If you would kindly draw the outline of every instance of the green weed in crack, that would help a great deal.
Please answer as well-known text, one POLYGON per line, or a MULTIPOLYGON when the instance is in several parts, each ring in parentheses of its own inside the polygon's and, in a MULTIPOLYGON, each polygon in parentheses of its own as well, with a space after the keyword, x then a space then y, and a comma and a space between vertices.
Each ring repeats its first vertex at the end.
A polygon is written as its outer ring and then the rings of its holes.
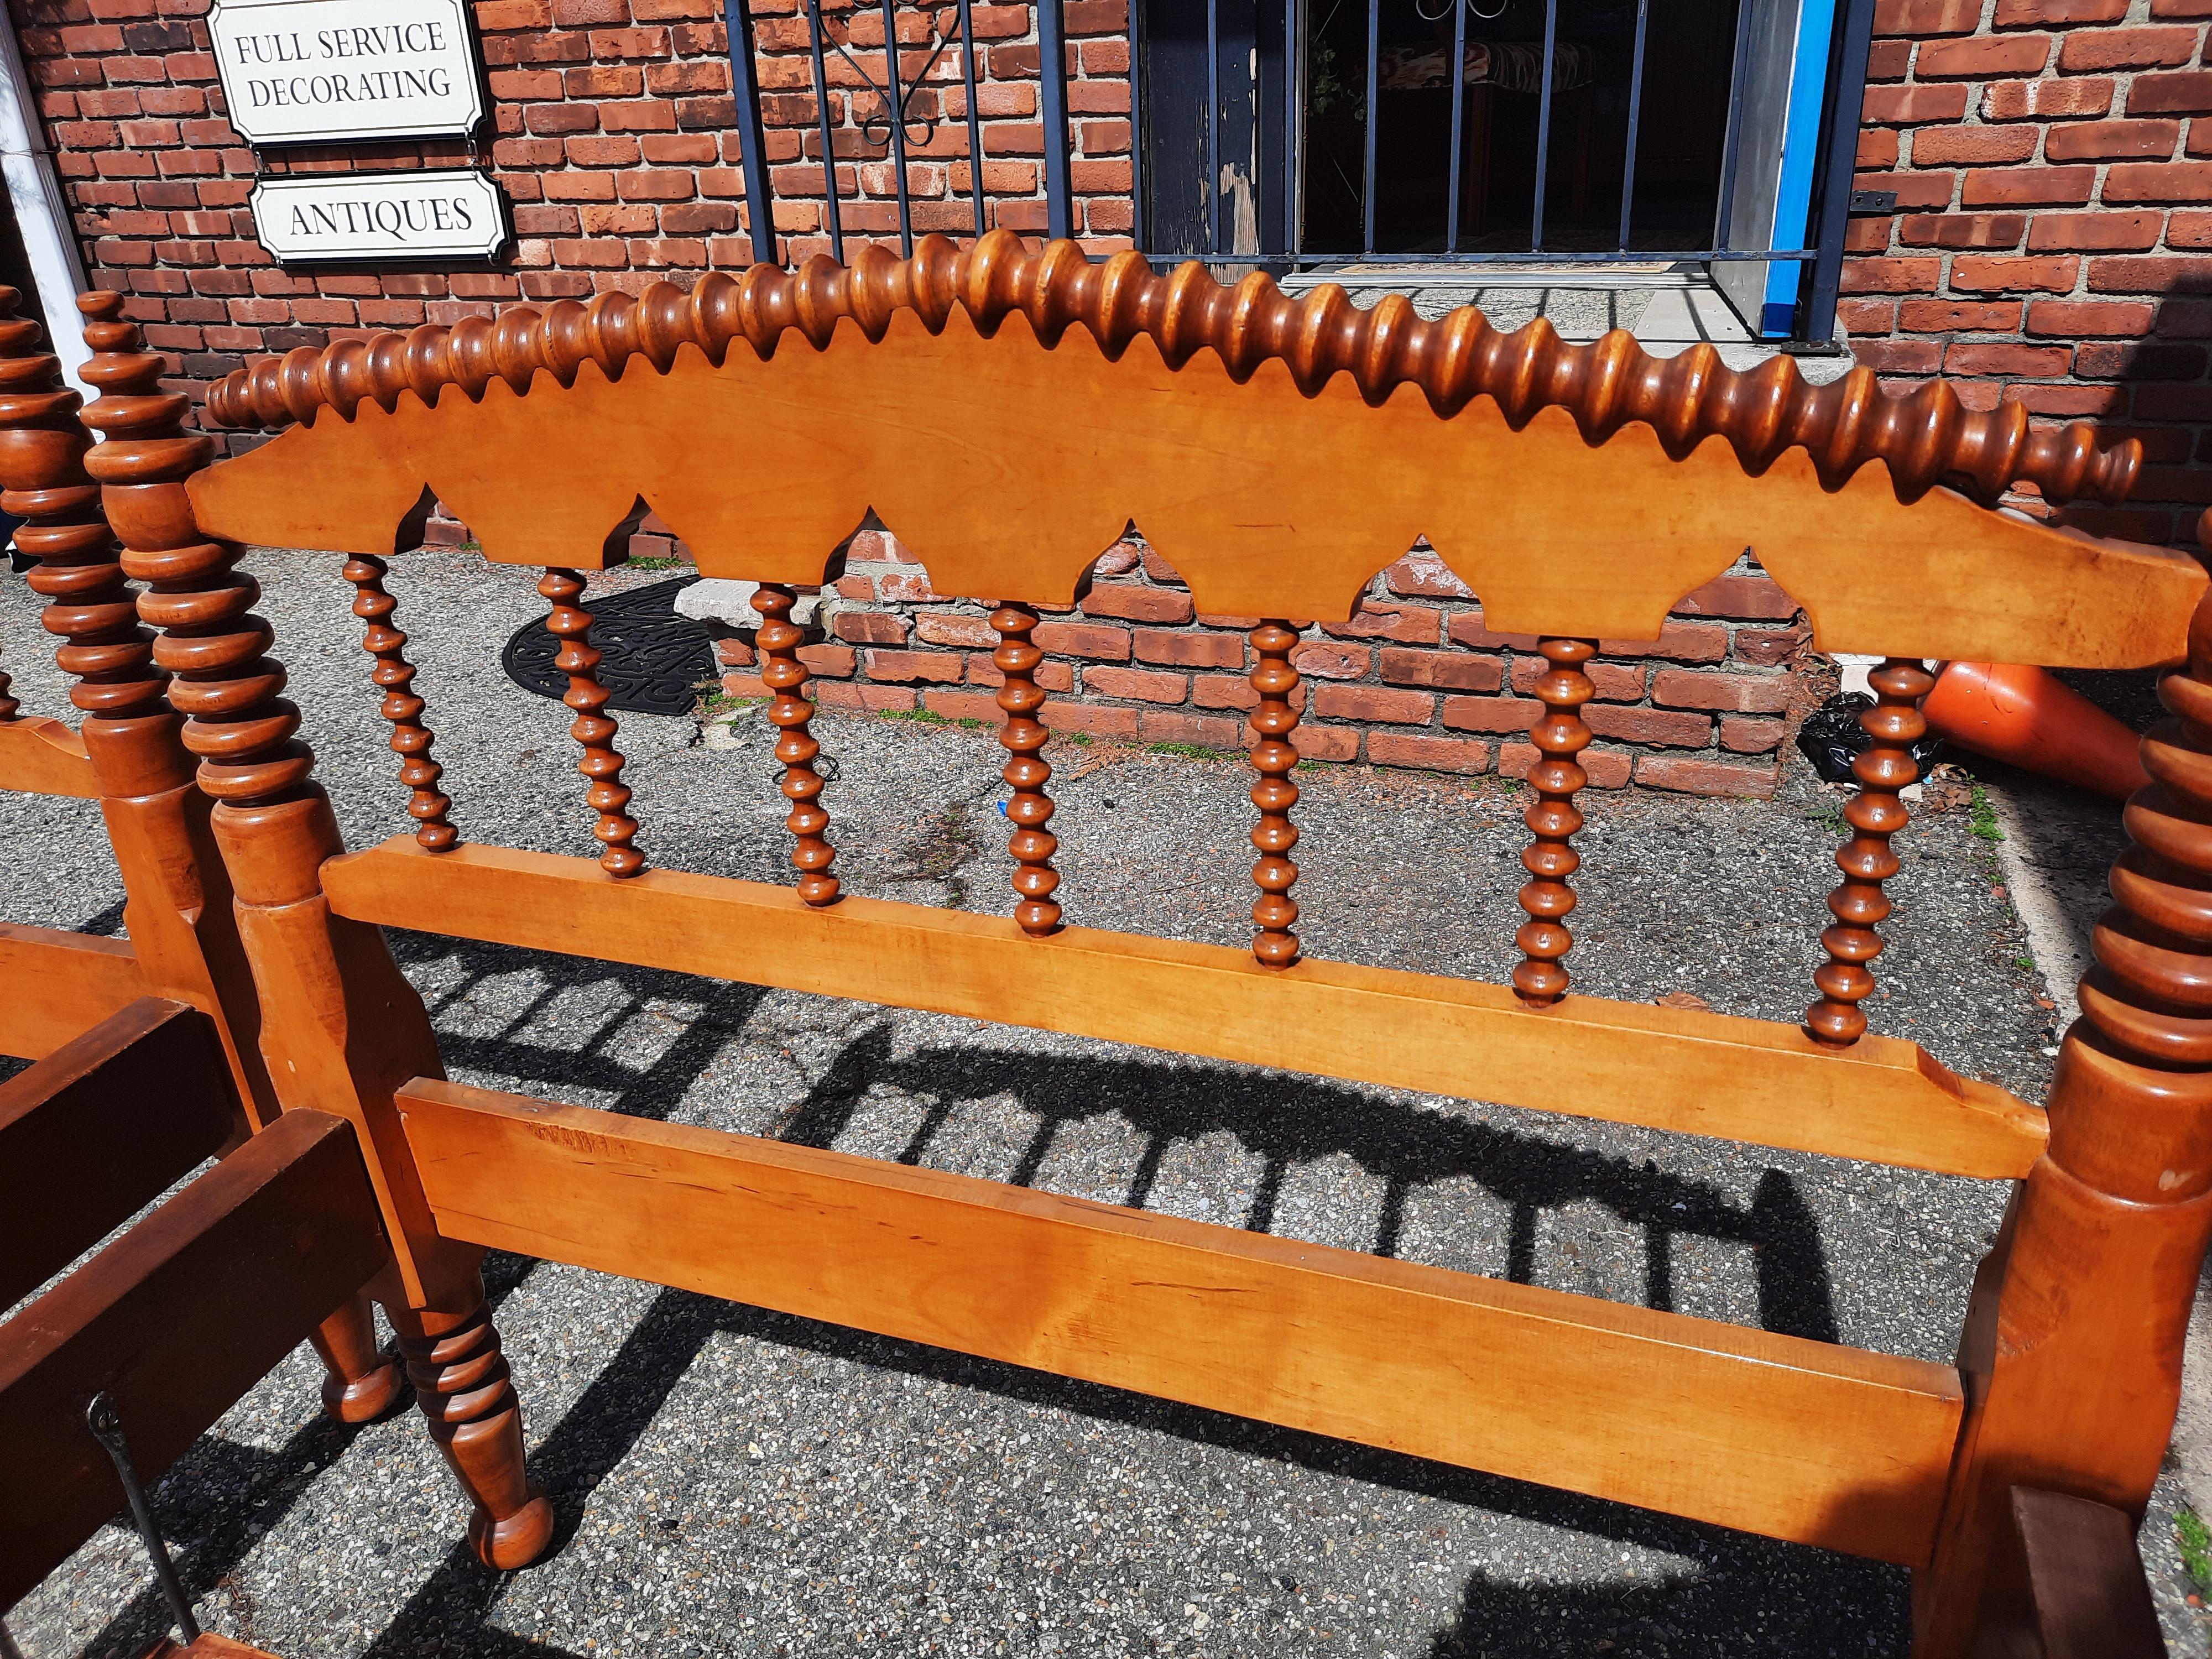
POLYGON ((1180 743, 1161 742, 1146 745, 1146 753, 1169 756, 1209 762, 1216 762, 1237 757, 1228 751, 1211 747, 1180 743))
POLYGON ((1969 829, 1974 837, 1993 847, 2007 839, 1998 822, 1994 804, 1984 786, 1978 781, 1972 784, 1969 829))
POLYGON ((696 707, 694 718, 705 724, 725 719, 744 710, 761 706, 768 702, 769 698, 732 696, 720 690, 719 682, 708 682, 701 686, 702 695, 696 707))
POLYGON ((908 871, 892 878, 902 882, 926 882, 945 885, 951 896, 951 908, 968 908, 969 889, 961 868, 979 849, 977 830, 970 817, 978 798, 958 799, 940 811, 921 835, 896 848, 894 855, 908 862, 908 871))
POLYGON ((908 709, 893 708, 877 711, 879 719, 930 727, 957 727, 969 731, 989 730, 993 722, 972 717, 948 717, 924 707, 908 709))
POLYGON ((2185 1570, 2200 1594, 2212 1595, 2212 1531, 2191 1507, 2183 1506, 2175 1516, 2175 1531, 2185 1570))

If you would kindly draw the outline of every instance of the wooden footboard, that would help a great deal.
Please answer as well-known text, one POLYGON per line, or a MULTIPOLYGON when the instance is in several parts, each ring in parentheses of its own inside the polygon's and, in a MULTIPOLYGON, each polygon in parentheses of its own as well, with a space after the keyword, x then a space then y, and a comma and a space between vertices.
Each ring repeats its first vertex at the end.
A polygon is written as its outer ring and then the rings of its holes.
POLYGON ((1945 1367, 862 1158, 418 1079, 399 1092, 405 1133, 438 1227, 447 1237, 647 1280, 1717 1523, 1911 1565, 1927 1561, 1963 1403, 1956 1373, 1945 1367))

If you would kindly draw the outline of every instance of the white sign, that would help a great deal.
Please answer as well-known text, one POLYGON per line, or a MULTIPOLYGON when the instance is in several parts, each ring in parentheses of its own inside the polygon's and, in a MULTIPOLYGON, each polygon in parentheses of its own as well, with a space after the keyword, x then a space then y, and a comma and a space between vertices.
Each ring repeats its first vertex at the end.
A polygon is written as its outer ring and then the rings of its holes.
POLYGON ((488 174, 471 170, 264 176, 255 185, 249 201, 261 244, 281 262, 488 259, 501 247, 509 235, 504 199, 488 174))
POLYGON ((483 118, 481 79, 466 0, 216 0, 207 21, 232 125, 252 144, 330 142, 469 134, 483 118))

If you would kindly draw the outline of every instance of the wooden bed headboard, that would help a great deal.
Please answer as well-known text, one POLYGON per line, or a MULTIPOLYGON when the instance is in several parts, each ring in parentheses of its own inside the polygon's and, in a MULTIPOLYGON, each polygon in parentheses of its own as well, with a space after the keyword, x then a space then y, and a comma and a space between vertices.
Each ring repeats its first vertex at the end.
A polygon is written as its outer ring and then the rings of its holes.
MULTIPOLYGON (((1989 504, 2023 484, 2051 501, 2123 496, 2137 453, 1928 388, 1892 394, 1863 369, 1814 389, 1785 361, 1735 375, 1706 347, 1656 362, 1624 336, 1570 348, 1540 325, 1502 337, 1470 310, 1429 323, 1397 301, 1360 313, 1326 289, 1294 306, 1258 276, 1234 287, 999 236, 837 268, 822 261, 301 351, 229 379, 209 404, 218 423, 293 428, 220 462, 112 298, 90 300, 91 457, 206 792, 267 1012, 264 1042, 283 1103, 346 1112, 362 1133, 407 1301, 489 1341, 472 1250, 507 1247, 1909 1565, 1924 1572, 1923 1656, 1965 1656, 2016 1482, 2140 1511, 2173 1420, 2180 1340, 2212 1214, 2212 634, 2194 560, 2054 528, 1989 504), (375 931, 392 925, 2021 1185, 1954 1370, 856 1158, 467 1090, 444 1081, 428 1020, 375 931), (1651 637, 1674 603, 1748 550, 1808 611, 1821 647, 1882 655, 1815 993, 1802 1027, 1569 994, 1589 662, 1601 637, 1651 637), (2166 684, 2179 723, 2149 737, 2128 856, 2046 1113, 1866 1026, 1929 657, 2112 667, 2185 663, 2166 684), (1424 535, 1481 599, 1491 627, 1541 636, 1519 966, 1500 986, 1306 959, 1295 931, 1299 626, 1349 616, 1369 578, 1424 535), (1254 940, 1249 951, 1089 929, 1060 882, 1034 630, 1132 520, 1186 577, 1200 609, 1253 618, 1254 940), (876 901, 842 891, 792 605, 872 511, 921 556, 935 592, 990 605, 1016 872, 1011 917, 876 901), (690 543, 707 574, 752 578, 797 879, 788 887, 649 868, 591 641, 586 583, 649 507, 690 543), (542 566, 599 856, 562 857, 465 842, 447 800, 383 575, 436 500, 465 520, 495 562, 542 566), (344 552, 415 833, 345 853, 240 562, 241 541, 344 552)), ((522 1493, 518 1434, 483 1526, 522 1493)))
POLYGON ((1674 603, 1751 552, 1806 609, 1820 649, 2087 667, 2137 666, 2179 659, 2194 562, 1984 511, 1948 485, 1990 495, 2023 482, 2057 499, 2124 495, 2140 453, 2134 440, 2100 453, 2085 427, 2037 431, 2017 404, 1972 413, 1941 382, 1899 397, 1861 368, 1826 388, 1803 383, 1787 357, 1737 374, 1708 345, 1655 361, 1625 334, 1568 347, 1542 323, 1501 336, 1471 309, 1426 322, 1400 298, 1362 313, 1330 289, 1293 304, 1261 276, 1224 289, 1196 268, 1157 277, 1133 254, 1100 266, 998 233, 963 253, 938 237, 902 264, 872 248, 855 264, 708 276, 688 295, 670 286, 296 353, 220 384, 208 410, 222 424, 301 423, 262 451, 197 477, 191 499, 203 529, 233 540, 381 556, 411 543, 433 493, 498 562, 598 568, 649 507, 691 546, 703 574, 812 586, 871 509, 926 566, 937 592, 1062 606, 1132 520, 1210 613, 1344 620, 1370 578, 1425 536, 1503 632, 1652 639, 1674 603))

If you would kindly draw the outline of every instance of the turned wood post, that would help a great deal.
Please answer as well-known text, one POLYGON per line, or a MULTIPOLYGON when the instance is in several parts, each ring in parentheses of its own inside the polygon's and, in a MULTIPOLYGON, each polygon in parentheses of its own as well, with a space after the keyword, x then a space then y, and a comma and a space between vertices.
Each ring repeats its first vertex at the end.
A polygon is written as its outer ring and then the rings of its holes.
POLYGON ((2164 680, 2160 697, 2173 717, 2146 736, 2140 752, 2154 782, 2132 797, 2124 815, 2131 843, 2110 879, 2115 902, 2094 931, 2096 963, 2080 987, 2083 1016, 2065 1036, 2051 1095, 2049 1150, 2016 1190, 1997 1244, 1979 1269, 1960 1354, 1969 1407, 1932 1568, 1916 1579, 1917 1659, 1963 1659, 1969 1650, 2008 1524, 2010 1488, 2033 1486, 2104 1503, 2140 1519, 2168 1443, 2178 1404, 2186 1322, 2212 1225, 2212 600, 2192 620, 2189 664, 2164 680))
POLYGON ((1259 855, 1252 876, 1261 894, 1252 909, 1256 959, 1267 967, 1289 967, 1298 960, 1301 946, 1294 928, 1299 912, 1291 894, 1299 872, 1291 855, 1301 836, 1290 814, 1301 793, 1291 775, 1298 762, 1294 733, 1301 717, 1294 699, 1302 678, 1289 660, 1300 636, 1288 621, 1268 619, 1249 633, 1256 662, 1248 678, 1259 701, 1248 720, 1254 738, 1249 757, 1259 777, 1249 796, 1261 815, 1249 837, 1259 855))
POLYGON ((125 891, 125 923, 149 993, 194 1005, 214 1018, 240 1092, 257 1127, 274 1117, 276 1100, 256 1046, 258 1012, 230 908, 228 882, 208 827, 208 800, 194 786, 191 759, 179 740, 179 720, 165 698, 165 675, 154 665, 151 634, 139 623, 100 495, 84 465, 92 440, 80 418, 81 397, 67 387, 35 322, 14 315, 18 293, 0 289, 0 507, 23 519, 16 545, 35 562, 27 583, 47 601, 42 624, 63 641, 55 661, 71 678, 70 702, 82 713, 81 734, 100 790, 100 802, 125 891))
POLYGON ((186 482, 216 458, 213 440, 182 428, 187 399, 159 388, 164 364, 121 316, 121 296, 94 294, 82 301, 94 356, 82 373, 100 393, 84 417, 103 437, 84 460, 121 547, 124 573, 149 586, 137 602, 140 618, 159 629, 152 662, 169 673, 168 700, 185 718, 181 744, 198 760, 197 783, 215 803, 210 817, 263 1011, 262 1048, 279 1104, 341 1113, 354 1122, 396 1257, 387 1292, 426 1417, 475 1509, 469 1533, 483 1560, 504 1569, 527 1565, 550 1540, 552 1511, 523 1475, 520 1420, 484 1305, 480 1249, 444 1240, 431 1220, 392 1096, 410 1077, 443 1077, 427 1013, 375 928, 333 916, 319 884, 321 864, 343 848, 328 799, 312 778, 313 752, 298 739, 299 710, 283 698, 284 669, 267 653, 272 632, 252 608, 260 590, 235 568, 240 550, 198 529, 186 482), (418 1366, 410 1345, 468 1330, 467 1363, 418 1366))
POLYGON ((1860 790, 1844 806, 1844 814, 1853 832, 1834 857, 1843 879, 1826 902, 1836 921, 1820 936, 1828 960, 1814 975, 1820 998, 1807 1010, 1806 1026, 1816 1040, 1829 1047, 1847 1048, 1866 1032, 1868 1022, 1860 1005, 1876 986, 1870 965, 1885 946, 1877 928, 1894 908, 1883 886, 1901 867, 1891 839, 1906 826, 1910 817, 1899 793, 1918 777, 1911 747, 1928 729, 1920 706, 1935 681, 1917 659, 1887 658, 1869 678, 1878 701, 1861 714, 1861 724, 1872 741, 1852 763, 1860 790))
POLYGON ((1548 666, 1534 687, 1542 708, 1529 734, 1540 756, 1527 776, 1538 798, 1524 811, 1524 823, 1533 836, 1522 861, 1531 879, 1519 890, 1518 902, 1529 917, 1515 935, 1524 958, 1511 972, 1516 993, 1530 1007, 1548 1007, 1561 1000, 1570 980, 1563 963, 1573 942, 1565 920, 1578 901, 1571 880, 1581 860, 1571 841, 1585 822, 1576 799, 1589 780, 1577 758, 1594 738, 1580 712, 1595 694, 1595 686, 1582 668, 1597 651, 1596 641, 1547 636, 1539 644, 1548 666))
MULTIPOLYGON (((259 1009, 232 908, 228 879, 211 836, 208 798, 198 790, 152 653, 152 635, 140 624, 100 498, 83 462, 93 441, 80 417, 82 398, 65 385, 38 323, 15 315, 21 295, 0 287, 0 507, 22 519, 15 544, 33 562, 27 584, 47 600, 42 625, 63 641, 55 660, 66 673, 125 894, 125 921, 137 964, 149 993, 187 1003, 210 1014, 253 1127, 265 1127, 279 1108, 258 1048, 259 1009)), ((365 1421, 386 1409, 398 1393, 398 1367, 376 1351, 369 1300, 359 1296, 330 1318, 313 1340, 326 1364, 324 1404, 340 1421, 365 1421)))
POLYGON ((417 670, 404 657, 407 635, 393 622, 398 603, 383 585, 389 566, 382 558, 356 554, 349 559, 341 574, 357 590, 353 613, 364 623, 363 647, 375 662, 371 682, 384 694, 379 712, 393 728, 389 747, 401 757, 400 781, 410 792, 407 814, 416 822, 416 841, 427 852, 443 852, 456 845, 459 836, 449 819, 452 800, 438 788, 444 769, 432 756, 434 736, 422 720, 427 702, 412 689, 417 670))
POLYGON ((1011 602, 994 606, 988 621, 1000 637, 991 660, 1002 677, 995 701, 1006 715, 998 737, 1010 756, 1001 776, 1012 792, 1005 811, 1012 827, 1008 848, 1017 866, 1012 882, 1018 898, 1013 917, 1027 935, 1047 938, 1060 928, 1063 908, 1054 897, 1062 879, 1050 861, 1059 845, 1048 826, 1056 807, 1046 788, 1053 772, 1042 753, 1051 733, 1036 717, 1047 698, 1034 676, 1044 656, 1030 637, 1040 619, 1034 607, 1011 602))
POLYGON ((626 811, 633 792, 620 781, 626 759, 613 745, 619 723, 605 711, 611 695, 596 676, 603 654, 590 643, 591 613, 578 603, 585 592, 585 577, 575 569, 549 566, 538 590, 552 605, 545 626, 562 643, 553 665, 568 678, 563 704, 577 715, 569 731, 585 753, 576 769, 590 782, 586 799, 596 816, 593 835, 603 845, 600 864, 609 875, 621 879, 635 876, 644 868, 645 858, 633 845, 639 826, 626 811))
POLYGON ((836 849, 825 837, 831 818, 819 800, 826 781, 815 766, 822 748, 809 729, 815 706, 804 690, 811 676, 796 654, 805 638, 804 631, 788 620, 797 597, 788 586, 762 582, 753 595, 751 605, 762 619, 756 636, 763 681, 775 695, 766 717, 780 732, 773 753, 784 769, 779 788, 792 805, 786 823, 795 842, 791 861, 799 876, 795 889, 805 903, 818 908, 834 903, 840 893, 840 880, 832 872, 836 849))

